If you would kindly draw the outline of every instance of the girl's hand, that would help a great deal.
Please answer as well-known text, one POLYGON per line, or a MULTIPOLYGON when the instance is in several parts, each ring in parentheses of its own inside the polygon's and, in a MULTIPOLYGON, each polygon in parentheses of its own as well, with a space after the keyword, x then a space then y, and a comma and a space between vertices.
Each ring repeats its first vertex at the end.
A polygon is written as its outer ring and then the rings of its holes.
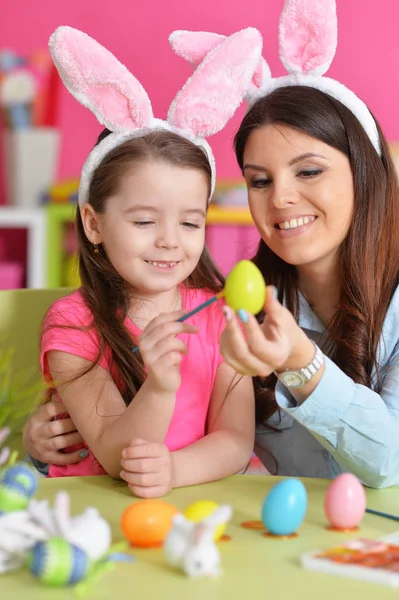
POLYGON ((84 448, 70 453, 63 453, 64 449, 77 444, 81 444, 83 440, 76 428, 73 422, 70 418, 66 418, 54 420, 56 416, 67 413, 64 405, 60 402, 52 400, 37 407, 30 417, 24 428, 23 435, 23 444, 27 452, 34 458, 46 464, 64 465, 76 463, 87 457, 88 453, 84 448))
POLYGON ((172 488, 172 461, 171 454, 165 445, 161 443, 149 442, 140 439, 132 440, 130 445, 122 451, 122 458, 121 462, 122 470, 119 476, 127 482, 130 489, 136 496, 144 498, 155 498, 163 496, 169 492, 172 488))
POLYGON ((265 306, 265 319, 262 325, 259 325, 254 316, 243 311, 238 311, 238 315, 244 326, 240 326, 234 313, 228 306, 224 309, 227 325, 221 336, 221 352, 226 361, 240 374, 265 377, 275 371, 282 371, 288 368, 298 368, 303 365, 302 359, 304 344, 308 345, 311 360, 314 347, 305 334, 297 324, 292 314, 277 301, 275 288, 271 286, 267 288, 267 296, 265 306))
POLYGON ((176 321, 185 313, 182 311, 176 311, 176 312, 161 314, 150 322, 144 330, 140 338, 140 350, 144 363, 147 367, 148 373, 146 384, 156 391, 162 392, 175 393, 178 391, 181 382, 180 371, 180 363, 182 359, 182 355, 187 354, 187 348, 183 341, 177 338, 178 335, 184 333, 188 334, 197 332, 197 328, 187 323, 176 321))

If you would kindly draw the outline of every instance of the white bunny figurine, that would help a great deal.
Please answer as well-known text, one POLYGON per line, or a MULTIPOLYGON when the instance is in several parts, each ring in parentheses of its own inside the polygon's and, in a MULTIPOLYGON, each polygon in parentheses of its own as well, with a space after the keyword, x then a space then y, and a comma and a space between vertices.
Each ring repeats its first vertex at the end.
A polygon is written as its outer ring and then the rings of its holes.
POLYGON ((90 507, 81 514, 71 519, 71 529, 67 537, 68 541, 83 549, 93 561, 99 560, 110 548, 112 540, 111 528, 107 521, 101 517, 97 509, 90 507))
POLYGON ((67 492, 59 492, 56 496, 54 505, 54 509, 51 509, 47 500, 41 501, 32 500, 28 507, 28 511, 34 523, 40 525, 47 534, 47 537, 51 537, 58 536, 77 546, 87 553, 90 559, 97 561, 110 549, 112 538, 110 525, 103 519, 95 508, 89 507, 81 514, 71 518, 70 513, 70 500, 67 492))
POLYGON ((42 541, 47 537, 46 533, 43 528, 32 522, 30 516, 27 511, 14 511, 0 516, 0 574, 13 570, 21 568, 24 563, 25 557, 28 552, 37 542, 42 541))
POLYGON ((222 505, 216 509, 212 515, 197 523, 188 520, 183 514, 179 513, 174 517, 172 527, 165 540, 164 545, 165 558, 169 565, 182 569, 190 577, 216 577, 221 574, 220 563, 220 555, 214 540, 215 528, 226 523, 232 518, 232 508, 227 505, 222 505))

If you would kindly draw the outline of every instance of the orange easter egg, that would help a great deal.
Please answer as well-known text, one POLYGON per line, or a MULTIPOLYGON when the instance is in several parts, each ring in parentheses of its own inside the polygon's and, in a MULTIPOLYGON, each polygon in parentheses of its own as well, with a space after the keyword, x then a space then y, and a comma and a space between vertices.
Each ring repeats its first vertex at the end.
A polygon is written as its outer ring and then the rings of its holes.
POLYGON ((164 501, 156 499, 146 499, 134 503, 127 507, 122 515, 120 523, 121 529, 124 535, 133 546, 140 547, 154 547, 161 546, 172 525, 173 517, 179 512, 177 508, 170 504, 164 501))

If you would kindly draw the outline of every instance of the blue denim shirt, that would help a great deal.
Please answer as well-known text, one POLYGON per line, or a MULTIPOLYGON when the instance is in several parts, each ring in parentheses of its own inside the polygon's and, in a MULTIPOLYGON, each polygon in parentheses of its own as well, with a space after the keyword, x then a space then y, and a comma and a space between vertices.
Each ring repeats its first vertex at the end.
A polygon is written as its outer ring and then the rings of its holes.
MULTIPOLYGON (((383 488, 399 483, 399 286, 395 292, 386 315, 377 352, 377 356, 382 382, 380 393, 354 382, 327 357, 325 371, 317 387, 299 407, 288 390, 279 381, 276 386, 276 400, 281 409, 281 422, 277 412, 268 422, 279 430, 275 432, 258 426, 256 436, 256 452, 269 470, 280 475, 332 478, 342 472, 353 472, 365 485, 375 488, 383 488)), ((324 326, 314 313, 304 298, 300 296, 300 311, 299 324, 309 337, 322 347, 327 354, 328 339, 324 326)))

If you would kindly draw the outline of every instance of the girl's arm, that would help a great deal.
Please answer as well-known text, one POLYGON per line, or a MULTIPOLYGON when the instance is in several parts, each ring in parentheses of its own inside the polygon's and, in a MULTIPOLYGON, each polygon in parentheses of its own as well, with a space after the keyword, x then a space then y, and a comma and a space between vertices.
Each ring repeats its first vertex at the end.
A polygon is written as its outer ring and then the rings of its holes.
POLYGON ((175 405, 176 393, 180 385, 180 362, 187 349, 183 341, 175 336, 184 333, 194 333, 198 330, 191 325, 176 320, 184 313, 177 312, 161 315, 149 323, 140 338, 140 351, 148 372, 147 379, 127 408, 122 397, 109 372, 98 364, 83 376, 82 374, 92 363, 84 358, 64 352, 54 350, 47 352, 47 360, 52 379, 56 385, 58 393, 69 415, 83 439, 108 474, 117 479, 120 475, 121 450, 136 438, 143 438, 155 442, 163 442, 169 427, 175 405))
POLYGON ((152 389, 151 383, 145 382, 127 408, 122 397, 109 372, 99 366, 94 367, 90 372, 69 383, 68 382, 90 366, 90 362, 80 357, 57 351, 49 351, 48 362, 52 378, 57 384, 58 394, 78 431, 104 469, 112 477, 119 478, 120 468, 121 452, 134 438, 141 437, 154 441, 162 442, 167 432, 175 404, 175 394, 152 389))
POLYGON ((186 448, 172 452, 173 487, 180 487, 213 481, 239 472, 246 468, 250 460, 254 445, 255 420, 254 403, 254 394, 252 378, 239 376, 235 372, 227 363, 221 363, 218 369, 213 390, 209 409, 207 435, 186 448))

